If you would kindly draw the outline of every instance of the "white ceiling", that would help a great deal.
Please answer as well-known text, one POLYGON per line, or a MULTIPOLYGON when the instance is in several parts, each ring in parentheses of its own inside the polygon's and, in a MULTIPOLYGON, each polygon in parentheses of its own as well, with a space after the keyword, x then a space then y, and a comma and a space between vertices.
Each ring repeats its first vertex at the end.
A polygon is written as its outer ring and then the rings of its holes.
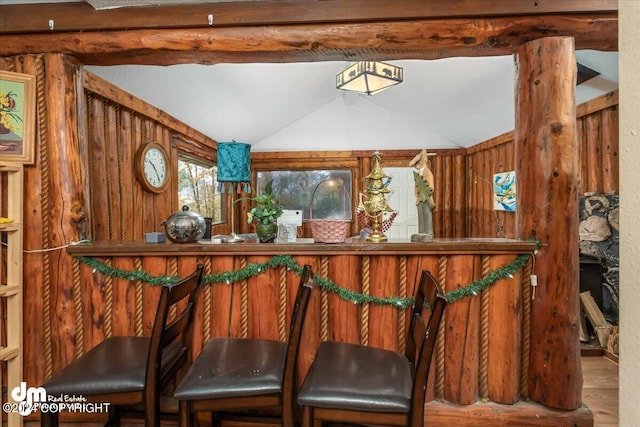
MULTIPOLYGON (((86 67, 92 72, 156 106, 201 132, 219 141, 237 140, 251 143, 255 151, 260 151, 260 142, 316 111, 338 98, 346 105, 369 102, 402 119, 406 126, 415 126, 416 131, 430 135, 430 148, 467 147, 514 129, 514 62, 511 56, 497 57, 453 58, 430 61, 392 61, 404 68, 404 82, 374 96, 345 92, 335 88, 335 75, 350 64, 345 62, 328 62, 281 64, 233 64, 203 65, 86 67)), ((577 57, 580 63, 601 72, 598 76, 577 87, 576 100, 578 104, 618 88, 618 56, 616 52, 579 51, 577 57)), ((393 148, 413 148, 395 140, 393 148)), ((350 108, 343 108, 340 114, 350 114, 350 108)), ((305 149, 292 143, 291 149, 305 149)), ((361 114, 361 109, 353 109, 354 114, 361 114)))

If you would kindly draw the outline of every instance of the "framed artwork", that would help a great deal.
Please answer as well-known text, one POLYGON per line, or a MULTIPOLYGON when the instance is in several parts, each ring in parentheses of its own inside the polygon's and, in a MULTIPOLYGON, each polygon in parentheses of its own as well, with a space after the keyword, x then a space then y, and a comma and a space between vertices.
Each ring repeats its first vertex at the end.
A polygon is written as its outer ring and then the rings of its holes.
POLYGON ((493 175, 494 210, 499 210, 513 212, 516 210, 516 180, 515 171, 509 171, 507 172, 497 173, 493 175))
POLYGON ((35 156, 35 119, 36 107, 35 86, 36 80, 35 76, 4 71, 0 71, 0 161, 27 164, 33 164, 35 156))

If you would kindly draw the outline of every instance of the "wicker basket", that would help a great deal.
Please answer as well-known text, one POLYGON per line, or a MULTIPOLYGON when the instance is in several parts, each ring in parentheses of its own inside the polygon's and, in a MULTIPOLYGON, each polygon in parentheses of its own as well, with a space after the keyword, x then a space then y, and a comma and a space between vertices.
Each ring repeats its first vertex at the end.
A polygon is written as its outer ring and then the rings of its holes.
POLYGON ((309 221, 311 229, 311 232, 314 242, 325 243, 340 243, 344 242, 347 236, 351 221, 351 220, 320 219, 310 219, 309 221))
MULTIPOLYGON (((312 237, 314 242, 323 243, 341 243, 345 241, 351 224, 351 219, 313 219, 313 207, 316 190, 325 182, 331 180, 326 180, 320 182, 313 191, 310 208, 310 217, 309 221, 312 237)), ((348 200, 350 198, 343 185, 342 190, 348 200)))

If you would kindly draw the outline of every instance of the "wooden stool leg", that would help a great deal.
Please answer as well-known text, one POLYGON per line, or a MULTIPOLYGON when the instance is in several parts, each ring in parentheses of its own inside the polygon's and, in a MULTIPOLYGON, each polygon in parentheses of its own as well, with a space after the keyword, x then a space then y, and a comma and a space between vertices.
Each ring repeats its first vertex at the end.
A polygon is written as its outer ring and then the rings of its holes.
POLYGON ((192 415, 190 412, 190 406, 188 401, 184 400, 179 400, 179 427, 192 427, 192 415))
POLYGON ((221 418, 217 412, 213 412, 212 410, 211 415, 211 427, 221 427, 221 418))
POLYGON ((323 423, 323 422, 321 419, 315 418, 314 414, 313 416, 313 411, 309 411, 311 412, 311 418, 313 423, 313 427, 322 427, 323 423))
POLYGON ((44 413, 41 412, 41 427, 58 427, 59 421, 58 417, 58 413, 54 413, 50 412, 44 413))
POLYGON ((302 423, 302 427, 310 427, 312 424, 311 410, 309 406, 303 406, 302 423))
POLYGON ((116 406, 117 405, 110 405, 109 407, 108 420, 106 424, 105 423, 105 427, 119 427, 120 425, 120 415, 116 406))

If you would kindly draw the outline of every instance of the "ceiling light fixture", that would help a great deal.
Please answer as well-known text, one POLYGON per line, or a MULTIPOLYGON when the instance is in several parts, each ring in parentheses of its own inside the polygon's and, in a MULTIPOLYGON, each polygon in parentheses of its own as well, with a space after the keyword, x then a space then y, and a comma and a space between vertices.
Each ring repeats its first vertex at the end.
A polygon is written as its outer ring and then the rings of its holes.
POLYGON ((386 89, 403 81, 403 71, 402 67, 396 66, 381 62, 371 61, 360 61, 355 63, 340 73, 336 77, 336 85, 337 89, 352 91, 374 95, 386 89))

